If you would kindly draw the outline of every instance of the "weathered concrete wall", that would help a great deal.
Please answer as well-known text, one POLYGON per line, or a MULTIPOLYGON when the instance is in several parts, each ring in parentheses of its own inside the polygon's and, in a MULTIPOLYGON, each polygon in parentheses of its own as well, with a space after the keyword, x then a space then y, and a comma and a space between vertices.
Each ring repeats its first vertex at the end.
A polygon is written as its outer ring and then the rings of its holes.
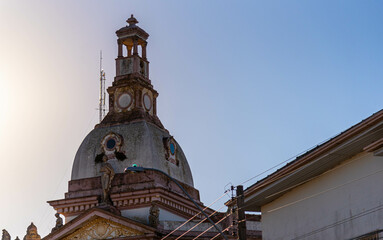
POLYGON ((291 239, 322 239, 331 240, 348 239, 362 235, 383 228, 383 192, 381 189, 381 185, 383 178, 383 157, 377 157, 370 153, 363 153, 350 159, 333 169, 310 181, 288 192, 278 199, 262 207, 262 221, 263 239, 268 240, 291 239))
MULTIPOLYGON (((141 208, 133 209, 122 210, 121 213, 122 216, 132 219, 145 224, 149 224, 149 217, 150 207, 145 207, 141 208)), ((183 218, 172 213, 162 208, 158 208, 160 209, 159 221, 179 221, 183 222, 187 220, 188 219, 183 218)))
POLYGON ((103 152, 101 144, 103 138, 111 132, 122 136, 123 144, 120 150, 128 157, 123 162, 116 159, 112 159, 108 161, 112 166, 116 173, 123 173, 126 167, 131 167, 133 163, 140 166, 162 170, 174 178, 193 187, 193 180, 191 170, 181 147, 176 142, 177 148, 176 156, 179 161, 179 166, 172 163, 167 160, 163 140, 164 137, 170 137, 168 132, 144 121, 134 122, 135 123, 121 124, 116 126, 97 128, 91 131, 83 141, 76 154, 72 169, 71 180, 74 180, 101 176, 100 169, 102 163, 96 163, 95 159, 97 155, 103 152))

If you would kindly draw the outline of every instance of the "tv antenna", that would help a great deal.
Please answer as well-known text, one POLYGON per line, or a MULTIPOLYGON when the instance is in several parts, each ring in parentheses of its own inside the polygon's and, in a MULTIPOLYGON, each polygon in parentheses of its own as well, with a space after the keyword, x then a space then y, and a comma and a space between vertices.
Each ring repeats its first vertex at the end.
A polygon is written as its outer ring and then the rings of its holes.
POLYGON ((102 51, 100 51, 100 88, 99 105, 99 121, 100 123, 105 116, 105 82, 106 78, 105 77, 105 73, 103 69, 102 68, 102 51))

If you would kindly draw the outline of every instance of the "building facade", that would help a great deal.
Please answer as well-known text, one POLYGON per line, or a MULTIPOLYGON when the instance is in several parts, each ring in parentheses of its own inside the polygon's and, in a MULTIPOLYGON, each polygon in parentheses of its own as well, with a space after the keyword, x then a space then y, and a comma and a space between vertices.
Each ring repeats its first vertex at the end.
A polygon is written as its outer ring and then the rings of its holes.
MULTIPOLYGON (((46 240, 61 239, 76 239, 80 240, 101 239, 225 239, 236 239, 233 229, 233 217, 231 212, 218 212, 205 206, 200 200, 199 192, 194 186, 192 174, 187 160, 178 142, 162 124, 157 115, 157 92, 154 88, 149 77, 149 62, 147 58, 147 40, 150 35, 137 25, 138 21, 132 15, 127 21, 128 25, 116 31, 117 37, 118 55, 116 59, 116 75, 112 84, 107 90, 109 97, 109 112, 105 117, 84 139, 76 154, 67 191, 63 199, 48 201, 56 212, 57 221, 50 234, 42 238, 46 240), (200 209, 215 223, 211 224, 200 209), (132 171, 125 170, 132 167, 132 171)), ((248 239, 260 239, 259 219, 249 220, 248 239)), ((42 239, 37 233, 37 228, 32 224, 25 239, 42 239)), ((3 239, 7 240, 11 237, 7 232, 3 232, 3 239)))
POLYGON ((303 155, 245 190, 245 210, 261 212, 262 216, 262 234, 264 240, 323 239, 331 240, 350 239, 361 239, 370 240, 382 238, 383 224, 383 193, 380 189, 379 184, 383 179, 383 109, 370 117, 303 155))

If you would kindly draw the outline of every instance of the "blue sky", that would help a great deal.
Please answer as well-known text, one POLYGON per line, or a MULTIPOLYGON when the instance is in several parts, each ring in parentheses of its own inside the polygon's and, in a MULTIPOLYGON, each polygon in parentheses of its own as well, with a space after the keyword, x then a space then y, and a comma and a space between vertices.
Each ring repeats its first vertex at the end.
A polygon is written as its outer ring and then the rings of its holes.
MULTIPOLYGON (((108 86, 114 78, 114 60, 117 55, 115 31, 125 25, 125 21, 132 12, 149 35, 148 55, 152 83, 159 93, 158 114, 163 124, 182 146, 193 172, 195 187, 200 190, 201 200, 207 205, 221 195, 228 183, 239 184, 263 171, 337 134, 382 108, 381 94, 383 73, 381 65, 383 56, 382 1, 89 1, 0 1, 0 111, 0 149, 4 156, 0 160, 5 171, 0 177, 0 186, 3 192, 0 202, 0 227, 8 229, 13 238, 23 236, 30 221, 34 221, 43 237, 54 225, 54 213, 45 201, 63 198, 66 191, 74 156, 80 143, 97 122, 99 51, 103 51, 108 86)), ((245 184, 245 188, 256 181, 261 176, 245 184)))

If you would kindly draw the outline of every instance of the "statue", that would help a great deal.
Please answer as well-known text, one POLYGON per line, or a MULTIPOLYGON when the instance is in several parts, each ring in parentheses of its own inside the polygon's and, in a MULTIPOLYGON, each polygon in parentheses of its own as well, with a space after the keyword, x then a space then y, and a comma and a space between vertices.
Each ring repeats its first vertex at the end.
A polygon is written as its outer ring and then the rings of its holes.
POLYGON ((110 192, 112 180, 113 180, 115 173, 112 166, 107 162, 107 158, 108 157, 104 156, 103 161, 104 162, 100 170, 100 171, 102 174, 101 178, 102 190, 103 190, 102 203, 106 204, 110 204, 111 203, 109 194, 110 192))
POLYGON ((33 221, 30 225, 30 227, 29 225, 27 229, 27 233, 24 237, 23 240, 41 240, 41 238, 39 234, 37 232, 37 228, 33 223, 33 221))
POLYGON ((152 204, 152 205, 149 212, 149 225, 155 228, 159 225, 159 216, 160 210, 158 206, 154 204, 152 204))
POLYGON ((63 225, 63 219, 61 218, 59 213, 57 213, 55 214, 56 220, 56 224, 54 228, 52 228, 51 232, 55 231, 62 227, 63 225))
POLYGON ((11 240, 11 236, 10 235, 7 231, 8 230, 3 229, 2 232, 2 239, 0 240, 11 240))

